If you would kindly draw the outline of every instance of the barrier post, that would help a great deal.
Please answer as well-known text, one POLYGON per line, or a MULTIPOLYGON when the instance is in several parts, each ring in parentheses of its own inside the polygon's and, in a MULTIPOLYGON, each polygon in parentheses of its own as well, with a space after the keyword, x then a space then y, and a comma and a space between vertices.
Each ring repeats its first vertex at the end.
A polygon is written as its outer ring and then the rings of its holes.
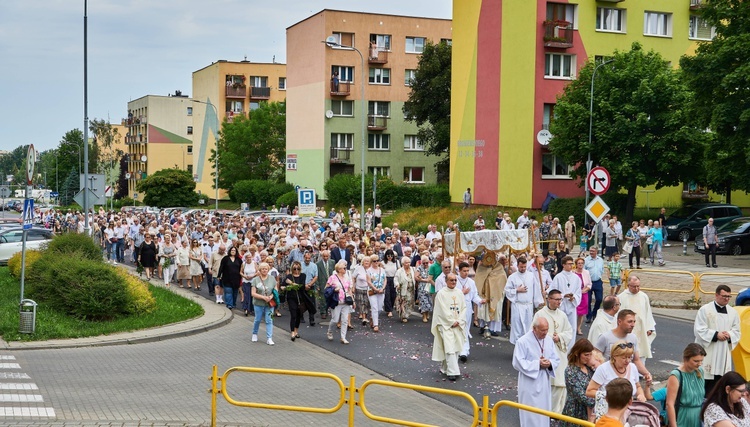
POLYGON ((490 427, 491 424, 489 416, 489 412, 490 408, 489 403, 489 396, 484 394, 483 398, 481 411, 482 415, 479 425, 482 427, 490 427))
POLYGON ((701 296, 701 290, 700 285, 701 279, 701 275, 690 273, 693 275, 694 283, 694 299, 697 301, 702 301, 701 296))
POLYGON ((355 399, 357 391, 355 381, 355 377, 350 375, 350 382, 348 392, 349 390, 349 399, 348 403, 349 409, 349 427, 354 427, 355 405, 355 399))
POLYGON ((217 389, 217 384, 218 370, 217 365, 213 365, 212 372, 212 376, 208 379, 210 379, 212 383, 212 387, 209 391, 211 394, 211 427, 216 427, 217 399, 217 395, 219 391, 217 389))

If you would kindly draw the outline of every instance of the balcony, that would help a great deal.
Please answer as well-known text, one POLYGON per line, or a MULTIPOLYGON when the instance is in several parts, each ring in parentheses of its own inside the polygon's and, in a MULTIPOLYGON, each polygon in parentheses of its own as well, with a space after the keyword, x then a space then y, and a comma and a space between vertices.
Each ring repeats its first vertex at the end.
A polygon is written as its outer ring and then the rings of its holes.
POLYGON ((270 95, 271 89, 270 87, 251 87, 250 98, 251 99, 267 100, 270 99, 270 95))
POLYGON ((125 138, 125 142, 126 144, 130 144, 147 143, 147 138, 146 136, 145 138, 143 134, 140 134, 136 136, 126 135, 125 138))
POLYGON ((330 96, 340 96, 345 97, 350 95, 350 90, 351 82, 339 82, 337 85, 331 82, 330 87, 330 96))
POLYGON ((387 130, 387 123, 388 117, 373 115, 368 115, 368 130, 378 131, 387 130))
POLYGON ((349 149, 334 147, 332 145, 330 153, 330 163, 350 163, 350 158, 351 150, 349 149))
POLYGON ((229 86, 226 86, 226 90, 225 94, 226 98, 235 98, 244 99, 247 95, 247 90, 245 85, 239 85, 233 84, 229 86))
POLYGON ((134 126, 147 123, 147 117, 145 116, 140 116, 136 117, 131 115, 126 119, 122 119, 121 123, 124 125, 129 126, 134 126))
POLYGON ((368 60, 369 64, 386 64, 388 61, 388 51, 376 50, 375 51, 371 51, 368 60))
POLYGON ((699 9, 705 4, 706 0, 690 0, 690 10, 692 10, 694 11, 699 9))
POLYGON ((557 48, 561 48, 565 49, 573 47, 573 30, 571 22, 556 20, 548 20, 543 22, 545 29, 545 33, 543 38, 545 47, 557 48))

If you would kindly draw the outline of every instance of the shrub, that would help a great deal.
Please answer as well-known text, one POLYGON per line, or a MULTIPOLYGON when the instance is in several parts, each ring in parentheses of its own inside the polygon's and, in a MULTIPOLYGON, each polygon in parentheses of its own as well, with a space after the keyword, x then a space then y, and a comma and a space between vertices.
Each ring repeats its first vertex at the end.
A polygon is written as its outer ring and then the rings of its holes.
MULTIPOLYGON (((10 273, 13 277, 20 278, 21 270, 21 261, 22 253, 18 252, 11 257, 8 262, 8 265, 10 273)), ((26 268, 27 276, 30 271, 34 263, 42 256, 42 252, 37 250, 26 250, 26 268)))
POLYGON ((101 248, 95 244, 93 240, 84 234, 70 233, 65 234, 57 235, 49 242, 47 250, 50 254, 57 254, 61 256, 69 256, 75 253, 84 258, 89 260, 103 262, 102 252, 101 248))
POLYGON ((263 180, 244 180, 236 182, 229 192, 230 198, 237 203, 247 203, 250 208, 256 208, 265 204, 269 206, 275 203, 278 198, 288 192, 294 190, 294 186, 288 183, 275 183, 271 181, 263 180))
MULTIPOLYGON (((384 208, 393 209, 415 206, 440 207, 450 205, 450 193, 447 185, 432 185, 396 184, 388 178, 379 176, 377 183, 377 191, 376 196, 378 200, 384 200, 388 203, 380 203, 384 208)), ((336 206, 348 206, 352 204, 359 205, 361 200, 361 175, 338 174, 327 181, 325 185, 326 194, 330 203, 336 206)), ((365 175, 365 205, 371 205, 373 201, 372 196, 373 175, 365 175)))
MULTIPOLYGON (((584 223, 585 213, 585 197, 577 197, 575 198, 559 198, 554 200, 550 203, 548 213, 560 219, 561 223, 565 222, 570 215, 574 215, 577 224, 581 227, 584 223)), ((627 194, 620 193, 612 191, 605 194, 600 198, 610 207, 610 214, 620 216, 624 216, 627 205, 627 194)))
POLYGON ((296 191, 292 191, 287 193, 286 193, 281 196, 277 199, 275 203, 279 208, 282 204, 289 206, 296 206, 298 200, 296 191))
POLYGON ((117 274, 123 279, 127 294, 128 300, 125 309, 128 314, 144 314, 152 312, 156 309, 156 301, 145 282, 130 274, 125 269, 116 269, 117 274))
MULTIPOLYGON (((361 176, 345 173, 341 173, 332 177, 325 183, 324 188, 329 203, 338 206, 348 206, 352 204, 359 204, 361 193, 361 176)), ((372 189, 372 181, 370 177, 369 188, 366 180, 365 189, 371 189, 365 193, 365 200, 368 205, 372 200, 371 187, 372 189)))

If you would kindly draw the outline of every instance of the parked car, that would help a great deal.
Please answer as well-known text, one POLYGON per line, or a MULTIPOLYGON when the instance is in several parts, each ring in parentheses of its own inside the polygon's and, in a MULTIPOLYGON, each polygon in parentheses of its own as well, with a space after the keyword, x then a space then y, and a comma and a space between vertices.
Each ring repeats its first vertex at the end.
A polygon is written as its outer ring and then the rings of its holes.
MULTIPOLYGON (((22 241, 23 229, 19 227, 0 230, 0 265, 7 265, 9 259, 14 255, 22 250, 22 241)), ((27 236, 26 249, 40 249, 42 245, 46 244, 54 235, 52 231, 43 228, 33 227, 27 231, 27 236)))
POLYGON ((664 224, 667 231, 667 238, 674 240, 691 240, 696 236, 702 234, 702 229, 707 223, 708 218, 714 218, 714 224, 717 228, 736 218, 742 217, 742 212, 740 208, 734 205, 714 203, 706 203, 682 207, 668 216, 664 224))
POLYGON ((750 288, 744 288, 739 291, 736 297, 735 304, 735 306, 746 306, 750 305, 750 288))
MULTIPOLYGON (((731 255, 740 255, 750 253, 750 217, 743 217, 734 219, 718 228, 717 229, 718 244, 717 253, 725 253, 731 255)), ((696 238, 694 251, 704 253, 705 249, 702 234, 696 238)))

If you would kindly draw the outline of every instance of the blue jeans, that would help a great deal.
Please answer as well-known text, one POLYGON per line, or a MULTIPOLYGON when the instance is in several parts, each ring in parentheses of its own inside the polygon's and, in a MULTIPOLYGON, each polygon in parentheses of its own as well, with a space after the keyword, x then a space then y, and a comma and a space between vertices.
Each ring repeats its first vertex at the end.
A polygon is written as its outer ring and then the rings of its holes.
POLYGON ((596 317, 596 315, 601 305, 603 296, 603 282, 600 278, 599 280, 592 280, 592 289, 588 292, 589 296, 589 310, 587 315, 587 319, 590 320, 596 317), (594 303, 593 311, 591 305, 592 301, 596 301, 594 303), (593 295, 595 299, 591 299, 593 295))
POLYGON ((254 305, 255 317, 253 328, 253 335, 257 335, 259 331, 259 327, 262 319, 264 319, 266 327, 266 333, 267 339, 271 339, 273 332, 273 309, 269 306, 262 306, 254 305))
POLYGON ((236 299, 237 293, 235 289, 233 287, 229 286, 224 286, 224 297, 225 305, 229 308, 234 308, 235 306, 236 299))
POLYGON ((252 313, 254 309, 253 307, 251 293, 251 286, 250 282, 242 282, 243 298, 241 302, 241 308, 248 311, 252 313))

